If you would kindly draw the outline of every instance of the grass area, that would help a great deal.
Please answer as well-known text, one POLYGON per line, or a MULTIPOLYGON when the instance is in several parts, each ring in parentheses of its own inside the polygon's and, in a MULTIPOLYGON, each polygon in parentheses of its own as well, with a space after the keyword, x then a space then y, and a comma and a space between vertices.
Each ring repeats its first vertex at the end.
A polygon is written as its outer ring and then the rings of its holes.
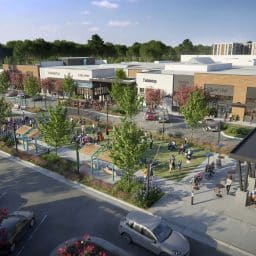
POLYGON ((172 151, 168 151, 167 146, 168 148, 168 143, 159 141, 155 143, 152 150, 148 150, 147 154, 147 158, 154 159, 158 161, 159 163, 156 167, 154 171, 154 175, 160 176, 160 177, 168 179, 180 181, 182 179, 193 169, 194 169, 203 162, 206 158, 205 153, 206 155, 206 151, 204 149, 200 148, 192 147, 194 153, 193 154, 191 162, 187 162, 185 157, 184 154, 180 154, 179 155, 178 150, 172 151), (173 153, 174 154, 176 161, 176 165, 179 160, 183 161, 182 162, 182 167, 181 171, 177 170, 172 170, 171 174, 169 171, 169 161, 170 157, 173 153))
POLYGON ((224 124, 223 129, 225 134, 236 137, 245 138, 253 129, 252 127, 240 126, 241 125, 228 124, 224 124))

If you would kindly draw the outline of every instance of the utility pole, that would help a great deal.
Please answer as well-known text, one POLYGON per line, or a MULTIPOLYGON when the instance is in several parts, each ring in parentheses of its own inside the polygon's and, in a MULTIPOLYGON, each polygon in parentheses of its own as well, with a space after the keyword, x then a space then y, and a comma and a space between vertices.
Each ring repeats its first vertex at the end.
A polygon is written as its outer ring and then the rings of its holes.
POLYGON ((16 131, 16 123, 14 120, 13 124, 13 128, 14 138, 15 147, 16 153, 18 151, 17 144, 16 131))

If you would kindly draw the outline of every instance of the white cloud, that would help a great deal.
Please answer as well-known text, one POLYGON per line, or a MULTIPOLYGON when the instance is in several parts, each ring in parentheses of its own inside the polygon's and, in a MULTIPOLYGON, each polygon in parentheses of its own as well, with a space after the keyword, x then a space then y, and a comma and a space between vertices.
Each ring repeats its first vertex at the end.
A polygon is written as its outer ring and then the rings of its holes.
POLYGON ((92 32, 96 32, 100 30, 99 27, 91 27, 87 29, 89 30, 88 31, 92 32))
POLYGON ((91 3, 96 6, 109 9, 115 9, 119 7, 119 4, 111 2, 110 2, 107 0, 102 0, 100 1, 92 1, 91 3))
POLYGON ((90 25, 91 23, 87 21, 84 21, 80 24, 85 25, 90 25))
POLYGON ((85 15, 89 15, 91 13, 87 10, 83 10, 85 11, 80 12, 85 15))
POLYGON ((108 22, 108 26, 113 27, 126 27, 131 25, 132 23, 129 21, 120 21, 116 20, 114 21, 112 20, 108 22))

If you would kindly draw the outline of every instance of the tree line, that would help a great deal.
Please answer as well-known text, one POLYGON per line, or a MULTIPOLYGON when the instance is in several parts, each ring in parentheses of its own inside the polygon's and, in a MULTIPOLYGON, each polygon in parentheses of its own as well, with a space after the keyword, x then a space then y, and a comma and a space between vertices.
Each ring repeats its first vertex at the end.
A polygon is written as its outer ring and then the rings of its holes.
POLYGON ((124 61, 143 61, 168 60, 179 61, 181 54, 211 54, 212 48, 211 46, 195 45, 188 39, 186 39, 181 43, 175 47, 169 46, 160 41, 153 40, 143 43, 136 42, 129 46, 121 44, 114 44, 109 42, 105 42, 99 35, 94 34, 86 44, 81 44, 70 41, 62 40, 56 40, 52 42, 45 41, 44 39, 40 38, 33 40, 19 40, 9 41, 5 44, 0 44, 0 64, 4 63, 11 64, 31 64, 43 60, 56 60, 60 57, 73 56, 73 57, 84 56, 89 56, 107 59, 109 63, 124 61))

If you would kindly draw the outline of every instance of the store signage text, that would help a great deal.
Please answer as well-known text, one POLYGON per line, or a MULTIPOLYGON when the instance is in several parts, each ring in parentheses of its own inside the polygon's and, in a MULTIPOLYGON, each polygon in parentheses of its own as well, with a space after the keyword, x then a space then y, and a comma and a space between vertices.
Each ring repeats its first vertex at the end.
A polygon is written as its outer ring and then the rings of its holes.
POLYGON ((78 74, 78 77, 89 77, 89 75, 85 74, 78 74))
POLYGON ((60 73, 58 72, 49 71, 48 74, 51 75, 58 75, 59 77, 60 73))
POLYGON ((157 83, 157 80, 149 79, 143 78, 143 82, 152 83, 157 83))

